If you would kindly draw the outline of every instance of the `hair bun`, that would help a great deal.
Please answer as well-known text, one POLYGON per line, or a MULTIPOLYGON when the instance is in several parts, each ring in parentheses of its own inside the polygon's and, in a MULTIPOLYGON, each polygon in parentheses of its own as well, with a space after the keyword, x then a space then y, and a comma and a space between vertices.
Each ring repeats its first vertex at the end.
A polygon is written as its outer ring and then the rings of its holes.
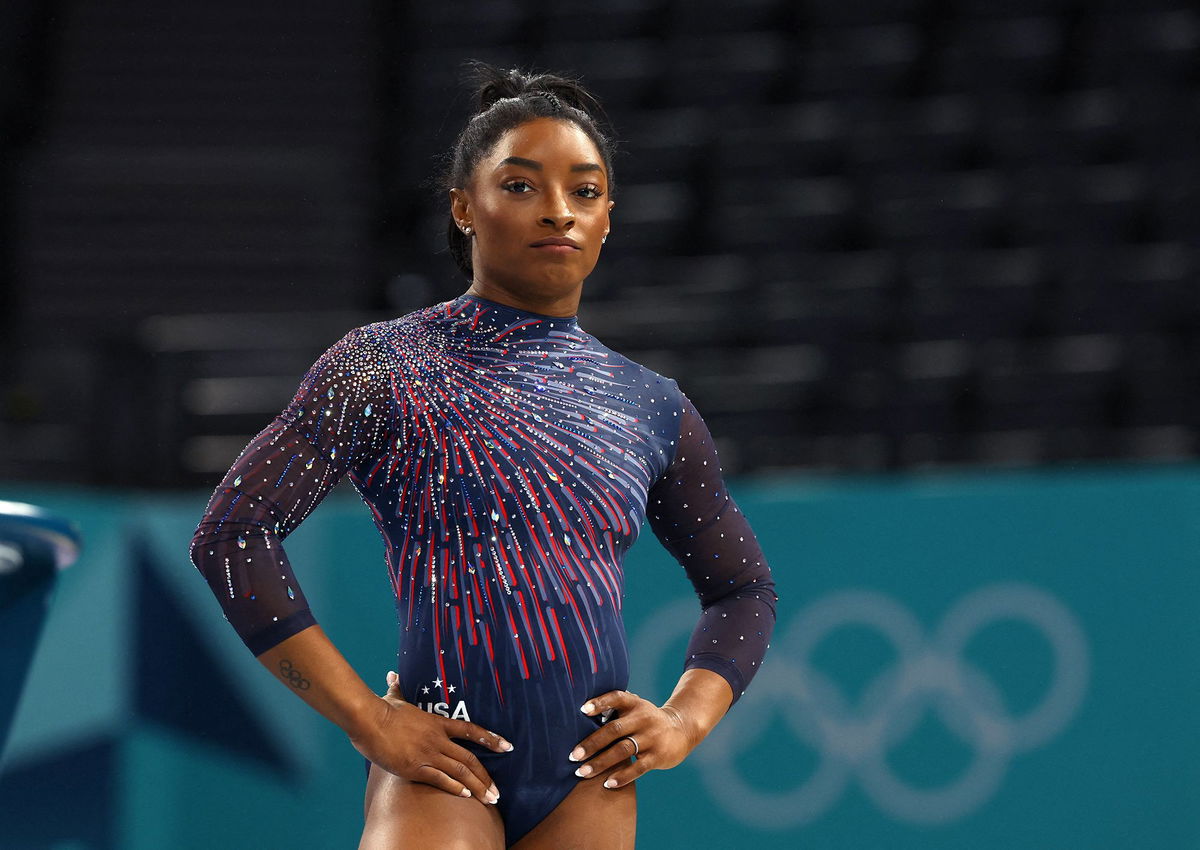
POLYGON ((604 111, 597 99, 593 96, 576 80, 549 73, 526 73, 516 69, 502 69, 484 62, 476 60, 468 63, 470 75, 478 91, 477 115, 485 112, 501 99, 537 96, 549 97, 580 111, 591 118, 607 123, 604 111))

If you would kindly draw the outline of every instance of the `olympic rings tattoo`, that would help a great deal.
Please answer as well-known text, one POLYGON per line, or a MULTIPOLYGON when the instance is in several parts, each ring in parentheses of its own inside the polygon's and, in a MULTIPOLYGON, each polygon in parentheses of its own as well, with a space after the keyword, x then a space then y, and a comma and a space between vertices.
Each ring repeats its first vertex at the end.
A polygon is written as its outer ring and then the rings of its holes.
POLYGON ((285 659, 280 661, 279 668, 282 675, 286 681, 298 690, 307 690, 310 686, 310 681, 302 676, 300 672, 295 668, 289 660, 285 659))

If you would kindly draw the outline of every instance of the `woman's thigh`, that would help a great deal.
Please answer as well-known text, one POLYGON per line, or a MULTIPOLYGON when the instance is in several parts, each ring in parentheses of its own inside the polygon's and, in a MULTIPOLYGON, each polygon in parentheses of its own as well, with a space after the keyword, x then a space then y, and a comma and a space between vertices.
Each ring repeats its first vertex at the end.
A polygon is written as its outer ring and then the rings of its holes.
POLYGON ((428 785, 407 781, 372 764, 369 773, 364 804, 365 824, 359 850, 406 850, 410 848, 439 847, 448 850, 501 850, 505 847, 503 824, 496 809, 473 798, 459 798, 428 785))
POLYGON ((514 845, 514 850, 626 850, 633 850, 636 832, 636 782, 617 789, 605 789, 602 784, 610 774, 630 764, 632 760, 626 760, 592 779, 581 780, 554 810, 533 829, 514 845))

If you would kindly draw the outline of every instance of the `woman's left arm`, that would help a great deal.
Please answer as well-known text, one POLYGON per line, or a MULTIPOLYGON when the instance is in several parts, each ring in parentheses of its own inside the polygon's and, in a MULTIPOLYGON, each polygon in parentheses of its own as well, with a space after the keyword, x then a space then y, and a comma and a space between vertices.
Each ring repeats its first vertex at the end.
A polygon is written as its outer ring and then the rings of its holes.
POLYGON ((703 609, 688 646, 683 673, 670 698, 660 707, 625 690, 599 695, 580 709, 590 716, 612 710, 611 720, 582 742, 569 758, 587 762, 576 773, 587 778, 599 776, 635 754, 637 762, 613 772, 603 783, 608 789, 623 786, 651 769, 665 769, 679 764, 707 735, 744 690, 761 665, 774 627, 776 595, 770 570, 747 520, 727 491, 711 435, 690 401, 684 396, 681 427, 674 460, 648 494, 647 516, 656 535, 686 571, 703 609))

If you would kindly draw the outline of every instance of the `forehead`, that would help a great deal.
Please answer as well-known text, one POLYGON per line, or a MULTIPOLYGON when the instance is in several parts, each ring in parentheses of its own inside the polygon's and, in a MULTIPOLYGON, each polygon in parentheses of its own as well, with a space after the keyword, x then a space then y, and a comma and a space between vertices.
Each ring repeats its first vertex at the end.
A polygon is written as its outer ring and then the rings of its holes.
POLYGON ((572 121, 553 118, 537 118, 514 127, 503 134, 483 162, 484 167, 490 170, 499 165, 501 161, 509 157, 518 157, 542 162, 548 169, 558 166, 568 167, 580 163, 595 163, 604 167, 603 157, 586 132, 572 121))

